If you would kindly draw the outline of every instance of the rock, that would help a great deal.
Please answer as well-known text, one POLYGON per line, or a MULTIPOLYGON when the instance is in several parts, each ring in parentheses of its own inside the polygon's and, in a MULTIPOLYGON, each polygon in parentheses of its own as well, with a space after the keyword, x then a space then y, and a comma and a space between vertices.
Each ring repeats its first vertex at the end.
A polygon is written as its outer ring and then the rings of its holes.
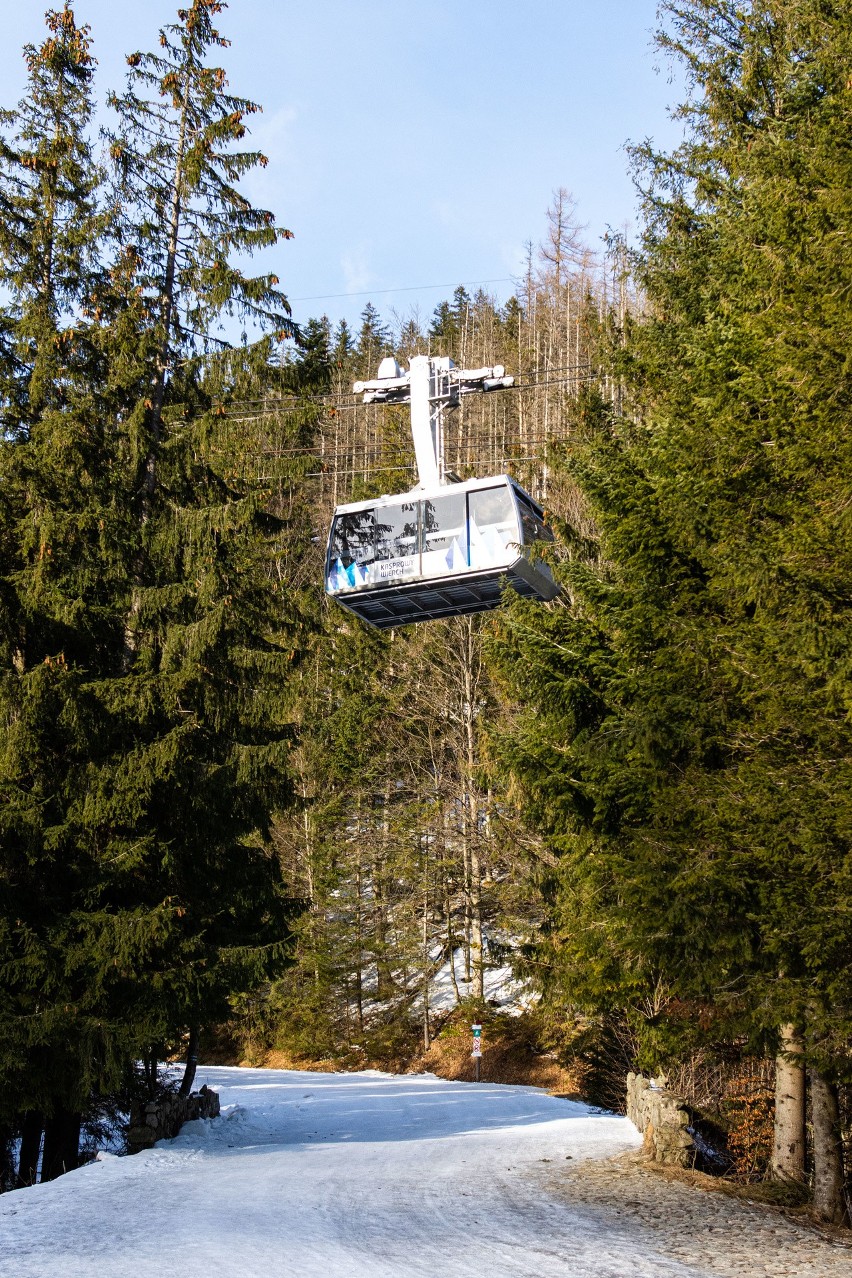
POLYGON ((141 1150, 151 1148, 156 1143, 157 1135, 155 1130, 146 1126, 140 1127, 131 1127, 128 1132, 127 1140, 128 1146, 128 1152, 133 1153, 140 1152, 141 1150))
POLYGON ((184 1123, 201 1117, 210 1118, 220 1116, 220 1102, 218 1093, 205 1086, 185 1098, 173 1093, 166 1094, 158 1101, 150 1101, 141 1106, 132 1107, 127 1139, 129 1154, 151 1147, 157 1140, 171 1138, 177 1135, 184 1123))
POLYGON ((627 1115, 643 1135, 643 1154, 659 1163, 689 1167, 693 1165, 695 1158, 695 1149, 692 1138, 687 1129, 692 1121, 685 1102, 660 1084, 658 1080, 653 1081, 632 1072, 627 1077, 627 1115))

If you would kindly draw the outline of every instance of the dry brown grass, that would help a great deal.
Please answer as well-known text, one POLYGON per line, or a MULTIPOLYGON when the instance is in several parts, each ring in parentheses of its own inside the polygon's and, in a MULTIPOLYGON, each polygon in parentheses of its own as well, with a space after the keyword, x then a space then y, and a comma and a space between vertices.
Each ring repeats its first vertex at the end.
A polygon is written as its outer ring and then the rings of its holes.
MULTIPOLYGON (((501 1084, 537 1086, 556 1094, 573 1099, 580 1099, 578 1075, 559 1064, 553 1057, 533 1051, 528 1044, 511 1033, 505 1033, 490 1025, 485 1029, 481 1065, 481 1081, 501 1084)), ((471 1045, 469 1034, 442 1036, 432 1044, 430 1050, 409 1063, 408 1072, 428 1071, 448 1080, 473 1082, 475 1075, 475 1063, 470 1053, 471 1045)))
POLYGON ((371 1060, 362 1054, 351 1053, 340 1057, 315 1059, 299 1056, 282 1049, 272 1049, 262 1053, 258 1058, 241 1060, 238 1064, 248 1067, 324 1073, 346 1073, 366 1069, 377 1069, 393 1073, 402 1071, 386 1061, 371 1060))
MULTIPOLYGON (((432 1043, 429 1051, 413 1054, 403 1059, 370 1059, 362 1052, 352 1052, 340 1057, 316 1060, 300 1057, 283 1050, 270 1050, 255 1058, 243 1060, 240 1064, 259 1068, 304 1070, 314 1072, 351 1072, 363 1069, 377 1069, 391 1073, 414 1073, 429 1072, 451 1081, 474 1081, 475 1071, 469 1028, 465 1025, 444 1033, 432 1043)), ((535 1051, 523 1024, 514 1018, 498 1017, 485 1025, 481 1063, 481 1081, 500 1084, 536 1086, 569 1099, 582 1099, 580 1073, 561 1066, 553 1056, 535 1051)))
POLYGON ((241 1066, 251 1065, 256 1068, 262 1068, 284 1070, 298 1070, 314 1072, 340 1072, 340 1064, 339 1060, 306 1060, 297 1058, 290 1053, 282 1050, 271 1050, 264 1053, 260 1060, 251 1062, 246 1060, 238 1062, 241 1066))

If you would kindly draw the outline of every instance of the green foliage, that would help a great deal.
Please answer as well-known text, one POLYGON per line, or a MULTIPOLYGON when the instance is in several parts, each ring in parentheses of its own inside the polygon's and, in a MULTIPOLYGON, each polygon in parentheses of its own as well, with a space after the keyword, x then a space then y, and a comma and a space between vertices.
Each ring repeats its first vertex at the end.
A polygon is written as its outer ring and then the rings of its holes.
POLYGON ((0 112, 0 123, 13 131, 0 140, 5 175, 0 188, 0 277, 6 298, 2 323, 4 357, 0 374, 4 434, 22 434, 44 409, 56 406, 76 370, 79 353, 61 349, 74 338, 64 324, 87 299, 96 265, 92 249, 104 227, 96 199, 101 176, 84 132, 92 114, 91 87, 93 68, 88 27, 77 28, 72 10, 67 5, 61 12, 47 11, 48 37, 39 48, 29 44, 24 51, 28 72, 28 89, 16 112, 0 112))
POLYGON ((273 213, 252 207, 237 183, 254 168, 268 164, 260 151, 238 149, 248 131, 245 120, 261 111, 257 104, 229 93, 224 69, 207 63, 208 51, 228 47, 212 21, 226 6, 218 0, 194 0, 190 8, 178 12, 179 21, 160 32, 159 52, 130 54, 126 92, 109 96, 119 128, 110 136, 110 154, 116 170, 117 194, 128 216, 121 228, 122 241, 134 244, 140 253, 138 282, 160 314, 163 340, 173 341, 172 325, 176 325, 178 341, 192 347, 194 337, 206 340, 213 322, 223 313, 289 333, 289 307, 272 274, 248 278, 231 260, 233 253, 251 254, 292 235, 276 225, 273 213))
POLYGON ((471 306, 471 299, 464 287, 460 286, 455 289, 452 302, 441 302, 435 310, 429 332, 430 337, 440 345, 441 352, 455 358, 459 355, 462 335, 468 322, 471 306))
POLYGON ((848 7, 842 4, 693 2, 666 5, 672 24, 664 42, 686 59, 696 94, 683 110, 690 129, 679 152, 665 157, 644 146, 634 153, 646 193, 646 231, 636 270, 647 299, 645 319, 616 336, 611 365, 626 386, 628 415, 620 419, 593 397, 580 406, 577 443, 562 463, 579 485, 598 536, 590 559, 576 525, 562 569, 567 604, 546 614, 519 603, 509 615, 500 659, 514 693, 530 705, 509 754, 528 812, 560 860, 548 882, 551 928, 542 946, 553 994, 593 1009, 630 1007, 663 1052, 667 1009, 675 997, 716 1007, 729 1026, 760 1037, 790 1015, 807 1024, 810 1052, 833 1073, 843 1072, 852 1008, 848 980, 851 775, 849 771, 850 573, 848 374, 843 303, 852 273, 849 256, 848 7))
POLYGON ((304 519, 294 526, 316 413, 298 406, 282 426, 292 442, 258 472, 263 426, 229 419, 230 400, 266 387, 270 341, 197 361, 188 325, 206 325, 230 307, 280 332, 284 303, 268 276, 250 281, 227 257, 280 239, 268 214, 253 209, 234 183, 259 157, 232 151, 250 105, 223 94, 224 73, 204 63, 205 48, 223 43, 209 21, 222 5, 198 0, 165 35, 161 54, 131 59, 131 90, 117 102, 124 130, 112 143, 121 181, 122 211, 110 207, 87 153, 89 48, 69 9, 47 16, 52 38, 30 56, 32 80, 19 140, 7 144, 11 173, 4 194, 23 227, 34 226, 27 260, 22 231, 0 242, 0 261, 11 300, 3 321, 15 340, 3 367, 5 437, 0 441, 2 653, 0 704, 6 729, 0 751, 2 1046, 5 1118, 27 1110, 84 1109, 91 1093, 122 1086, 131 1061, 180 1036, 185 1026, 227 1017, 233 996, 267 983, 285 967, 292 911, 269 840, 271 813, 290 802, 293 729, 289 701, 307 619, 297 568, 310 537, 304 519), (152 150, 137 148, 153 119, 160 130, 152 150), (54 206, 59 238, 53 258, 46 247, 54 206), (159 90, 157 102, 137 96, 138 84, 159 90), (147 195, 137 201, 143 169, 147 195))
MULTIPOLYGON (((364 379, 374 378, 377 374, 378 366, 381 359, 392 352, 390 332, 372 303, 368 302, 361 315, 361 327, 355 346, 355 354, 357 375, 364 379)), ((346 342, 347 334, 344 329, 339 332, 339 346, 346 342)))

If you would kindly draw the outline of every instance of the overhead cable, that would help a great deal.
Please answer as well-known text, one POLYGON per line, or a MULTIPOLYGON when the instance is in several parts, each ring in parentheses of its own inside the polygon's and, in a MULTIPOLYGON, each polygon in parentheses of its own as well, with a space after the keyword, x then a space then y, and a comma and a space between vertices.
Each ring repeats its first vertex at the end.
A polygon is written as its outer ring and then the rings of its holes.
POLYGON ((465 281, 455 284, 438 283, 381 289, 372 289, 321 295, 306 296, 289 298, 290 302, 303 302, 365 296, 365 297, 435 289, 451 289, 471 287, 479 285, 504 282, 515 283, 514 277, 497 277, 488 279, 465 281))

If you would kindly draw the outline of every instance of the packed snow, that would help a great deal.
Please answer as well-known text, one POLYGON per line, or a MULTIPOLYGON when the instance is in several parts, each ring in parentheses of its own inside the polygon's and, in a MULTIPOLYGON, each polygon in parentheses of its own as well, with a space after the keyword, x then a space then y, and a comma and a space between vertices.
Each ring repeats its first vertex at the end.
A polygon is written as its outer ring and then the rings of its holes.
POLYGON ((662 1275, 695 1276, 699 1271, 661 1256, 650 1234, 637 1238, 635 1228, 591 1206, 571 1203, 564 1172, 579 1160, 608 1158, 636 1146, 640 1138, 628 1120, 530 1088, 449 1082, 430 1075, 332 1074, 216 1067, 200 1069, 196 1080, 220 1091, 222 1116, 187 1124, 178 1137, 130 1158, 102 1153, 97 1161, 52 1182, 0 1196, 0 1273, 21 1278, 91 1278, 152 1278, 173 1271, 185 1278, 426 1278, 477 1278, 494 1273, 506 1278, 658 1278, 662 1275))

